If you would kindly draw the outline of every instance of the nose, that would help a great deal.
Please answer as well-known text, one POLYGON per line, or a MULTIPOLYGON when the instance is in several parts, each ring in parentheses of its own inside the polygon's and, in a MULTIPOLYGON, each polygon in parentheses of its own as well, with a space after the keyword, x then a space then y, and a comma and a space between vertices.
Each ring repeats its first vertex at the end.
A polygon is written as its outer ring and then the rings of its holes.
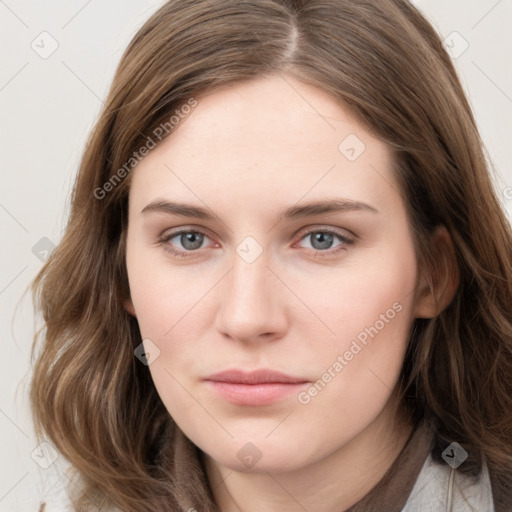
POLYGON ((275 276, 268 266, 266 258, 262 255, 255 261, 248 263, 235 254, 233 261, 233 267, 223 281, 219 289, 220 295, 220 303, 216 318, 216 330, 226 337, 242 342, 269 341, 281 338, 286 331, 288 322, 286 312, 284 286, 275 276))

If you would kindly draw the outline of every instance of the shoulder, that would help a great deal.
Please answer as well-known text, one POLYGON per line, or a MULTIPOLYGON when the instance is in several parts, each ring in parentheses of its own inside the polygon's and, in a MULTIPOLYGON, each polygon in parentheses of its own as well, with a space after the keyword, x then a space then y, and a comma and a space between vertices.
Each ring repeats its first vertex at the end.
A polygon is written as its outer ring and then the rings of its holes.
POLYGON ((485 461, 481 474, 476 478, 461 473, 447 464, 440 464, 434 461, 429 453, 402 512, 413 512, 419 510, 423 512, 472 512, 476 510, 480 512, 495 512, 490 476, 485 461))

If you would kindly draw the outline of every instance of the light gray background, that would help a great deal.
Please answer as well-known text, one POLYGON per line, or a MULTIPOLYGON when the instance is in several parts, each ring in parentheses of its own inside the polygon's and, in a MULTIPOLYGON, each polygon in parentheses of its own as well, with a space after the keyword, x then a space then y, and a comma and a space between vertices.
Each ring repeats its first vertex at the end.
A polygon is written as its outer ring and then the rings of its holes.
MULTIPOLYGON (((38 511, 38 496, 56 489, 64 463, 61 456, 46 470, 34 461, 51 462, 52 451, 47 446, 37 449, 26 397, 26 388, 30 375, 29 352, 35 327, 29 295, 22 295, 41 266, 47 239, 56 245, 59 241, 68 209, 69 194, 86 138, 98 114, 122 52, 139 27, 163 2, 154 0, 78 0, 37 2, 26 0, 0 0, 0 28, 2 36, 0 77, 1 147, 0 227, 2 244, 0 274, 0 312, 2 352, 0 359, 0 511, 38 511), (59 46, 51 56, 42 59, 55 43, 59 46)), ((508 215, 512 218, 512 155, 512 68, 510 64, 512 45, 512 0, 415 0, 416 4, 433 23, 442 37, 446 37, 472 106, 491 160, 496 170, 495 184, 508 215)))

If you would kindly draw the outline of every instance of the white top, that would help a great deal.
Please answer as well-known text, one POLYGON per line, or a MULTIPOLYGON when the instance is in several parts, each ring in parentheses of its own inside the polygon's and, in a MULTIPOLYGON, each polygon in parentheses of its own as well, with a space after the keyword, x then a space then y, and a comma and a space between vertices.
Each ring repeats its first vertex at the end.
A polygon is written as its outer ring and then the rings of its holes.
POLYGON ((453 469, 447 464, 442 465, 434 462, 429 454, 420 472, 402 512, 495 512, 491 484, 487 465, 484 460, 481 476, 477 481, 453 469))

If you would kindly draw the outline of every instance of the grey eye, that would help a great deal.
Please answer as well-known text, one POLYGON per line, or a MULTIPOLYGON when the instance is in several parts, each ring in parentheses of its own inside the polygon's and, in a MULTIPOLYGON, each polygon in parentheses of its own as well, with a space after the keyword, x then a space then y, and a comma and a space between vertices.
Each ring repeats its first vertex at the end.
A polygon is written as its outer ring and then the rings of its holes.
POLYGON ((203 245, 204 239, 204 235, 195 231, 185 231, 176 235, 171 238, 171 240, 179 237, 179 240, 182 247, 188 251, 192 251, 199 248, 203 245))
POLYGON ((180 234, 180 242, 184 248, 188 250, 192 250, 199 249, 202 245, 204 240, 204 236, 200 233, 196 232, 185 232, 180 234))
POLYGON ((317 250, 323 250, 331 248, 334 240, 334 234, 326 232, 315 232, 308 235, 310 239, 312 247, 317 250))

